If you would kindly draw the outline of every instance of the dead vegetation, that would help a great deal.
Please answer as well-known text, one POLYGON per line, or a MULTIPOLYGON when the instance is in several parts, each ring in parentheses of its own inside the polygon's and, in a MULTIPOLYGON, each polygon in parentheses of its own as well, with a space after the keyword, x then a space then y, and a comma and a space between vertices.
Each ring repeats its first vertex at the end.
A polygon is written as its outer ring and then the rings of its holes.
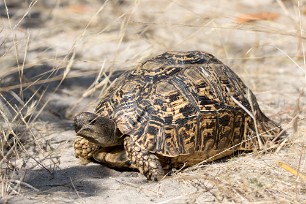
MULTIPOLYGON (((305 153, 306 143, 305 94, 306 76, 305 43, 306 2, 289 0, 263 1, 204 1, 173 0, 165 1, 133 0, 120 1, 78 0, 69 1, 61 0, 54 1, 36 0, 28 1, 0 0, 0 135, 1 197, 17 202, 30 197, 36 201, 73 202, 94 202, 101 199, 114 203, 123 199, 127 202, 137 201, 167 203, 195 203, 212 202, 301 203, 306 201, 306 164, 305 153), (88 169, 66 170, 78 165, 71 152, 65 153, 72 146, 74 135, 71 120, 75 113, 86 110, 92 110, 97 102, 96 98, 103 93, 122 70, 127 69, 146 58, 169 50, 204 50, 213 54, 231 67, 245 82, 255 94, 264 112, 288 130, 288 139, 274 151, 264 154, 258 152, 231 158, 227 162, 205 163, 197 167, 181 171, 157 184, 139 182, 132 172, 119 174, 124 176, 115 179, 106 177, 88 178, 85 184, 80 178, 69 173, 87 172, 88 169), (52 179, 63 179, 59 176, 61 171, 68 174, 64 184, 53 184, 52 179), (41 181, 46 177, 51 180, 45 182, 41 181), (58 190, 56 185, 65 186, 58 190), (106 189, 96 187, 107 185, 106 189), (97 194, 90 194, 97 188, 97 194), (142 198, 138 198, 138 193, 143 194, 142 198)), ((110 172, 111 178, 119 172, 110 172)))

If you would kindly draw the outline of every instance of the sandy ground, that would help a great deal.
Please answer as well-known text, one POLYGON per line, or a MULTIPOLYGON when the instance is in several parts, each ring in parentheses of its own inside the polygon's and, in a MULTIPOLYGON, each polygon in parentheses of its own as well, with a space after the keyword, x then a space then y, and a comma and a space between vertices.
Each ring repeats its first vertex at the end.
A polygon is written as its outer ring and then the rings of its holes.
POLYGON ((305 101, 306 70, 304 60, 304 47, 306 15, 306 8, 303 1, 280 1, 264 0, 256 1, 246 0, 232 1, 218 0, 200 1, 176 0, 102 1, 94 0, 48 1, 6 1, 0 0, 0 126, 2 141, 4 136, 13 135, 18 136, 16 151, 8 153, 2 143, 1 170, 1 190, 2 202, 13 203, 306 203, 306 181, 280 167, 279 161, 306 175, 305 147, 306 141, 305 101), (212 53, 236 72, 254 92, 263 111, 271 118, 288 130, 288 139, 285 145, 276 151, 264 154, 260 152, 234 157, 229 159, 208 164, 194 170, 187 169, 159 182, 149 182, 138 172, 119 172, 97 164, 81 166, 75 157, 72 146, 75 138, 72 120, 76 113, 87 110, 93 110, 98 102, 98 98, 113 79, 120 75, 120 70, 129 69, 145 59, 169 50, 202 50, 212 53), (244 14, 253 14, 262 20, 249 21, 244 14))

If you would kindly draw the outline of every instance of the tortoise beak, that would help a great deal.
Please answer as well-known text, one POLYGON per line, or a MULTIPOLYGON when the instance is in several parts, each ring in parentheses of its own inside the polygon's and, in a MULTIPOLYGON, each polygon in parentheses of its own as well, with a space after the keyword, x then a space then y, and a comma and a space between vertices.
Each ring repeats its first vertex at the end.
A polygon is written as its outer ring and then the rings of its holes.
POLYGON ((79 133, 86 130, 88 126, 93 124, 98 116, 96 114, 88 112, 83 112, 75 116, 74 121, 75 132, 78 134, 79 133))

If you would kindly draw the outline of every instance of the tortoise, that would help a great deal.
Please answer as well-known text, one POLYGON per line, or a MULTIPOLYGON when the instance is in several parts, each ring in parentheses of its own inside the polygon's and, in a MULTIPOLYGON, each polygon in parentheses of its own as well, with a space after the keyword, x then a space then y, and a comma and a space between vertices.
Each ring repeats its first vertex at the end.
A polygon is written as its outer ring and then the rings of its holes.
POLYGON ((211 54, 201 51, 191 51, 187 52, 171 51, 147 60, 119 77, 111 86, 98 105, 94 113, 83 112, 75 116, 74 121, 77 138, 74 144, 75 154, 84 165, 92 160, 114 168, 125 169, 137 169, 150 180, 160 180, 164 175, 164 170, 172 168, 179 168, 183 166, 192 166, 204 160, 211 161, 230 155, 237 150, 249 150, 262 149, 266 144, 280 140, 283 130, 279 125, 271 120, 261 111, 254 95, 234 72, 211 54))

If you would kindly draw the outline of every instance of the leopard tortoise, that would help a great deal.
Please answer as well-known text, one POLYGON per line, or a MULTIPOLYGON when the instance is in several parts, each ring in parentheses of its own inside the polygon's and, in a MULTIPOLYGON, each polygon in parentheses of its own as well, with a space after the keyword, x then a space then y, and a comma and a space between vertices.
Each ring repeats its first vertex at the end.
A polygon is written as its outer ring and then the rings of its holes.
POLYGON ((100 102, 94 113, 84 112, 77 115, 74 120, 75 130, 78 136, 74 144, 76 157, 84 164, 94 160, 100 163, 116 168, 137 169, 150 180, 157 180, 164 176, 165 169, 194 165, 204 160, 214 160, 230 155, 237 150, 251 150, 258 149, 281 139, 282 128, 263 114, 258 105, 254 95, 234 72, 211 54, 200 51, 191 51, 189 52, 167 52, 144 62, 133 70, 126 72, 115 81, 100 102))

